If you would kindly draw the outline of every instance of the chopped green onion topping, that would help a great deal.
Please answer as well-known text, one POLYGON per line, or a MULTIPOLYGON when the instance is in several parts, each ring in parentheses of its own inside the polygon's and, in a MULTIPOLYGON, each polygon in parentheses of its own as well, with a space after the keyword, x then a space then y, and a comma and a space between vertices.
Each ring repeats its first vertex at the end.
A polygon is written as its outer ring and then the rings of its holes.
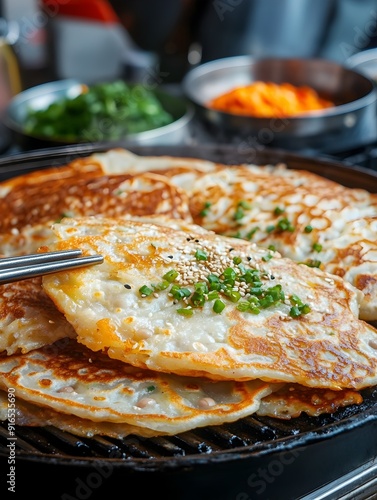
POLYGON ((245 236, 245 237, 247 240, 251 240, 254 235, 260 228, 258 226, 254 228, 249 231, 245 236))
POLYGON ((186 308, 181 308, 177 309, 177 313, 183 316, 189 317, 193 315, 193 309, 188 307, 186 308))
POLYGON ((275 206, 274 213, 276 215, 280 215, 285 212, 285 209, 278 206, 276 208, 275 206))
POLYGON ((238 301, 241 297, 241 295, 238 291, 232 290, 224 290, 224 294, 230 301, 234 303, 238 301))
POLYGON ((277 229, 281 231, 285 231, 294 232, 295 228, 291 223, 286 217, 284 217, 279 220, 277 224, 277 229))
POLYGON ((260 309, 257 307, 250 305, 248 312, 252 313, 253 314, 258 315, 260 313, 260 309))
POLYGON ((139 293, 144 296, 148 296, 152 294, 153 293, 153 289, 147 286, 148 285, 143 285, 143 286, 139 288, 139 293))
POLYGON ((219 298, 219 294, 218 291, 213 290, 208 293, 207 298, 210 301, 214 300, 218 298, 219 298))
POLYGON ((194 286, 196 291, 203 294, 207 294, 208 292, 208 288, 207 283, 203 282, 196 282, 194 286))
POLYGON ((251 205, 245 200, 240 200, 237 205, 237 207, 233 217, 234 220, 239 220, 243 218, 245 214, 245 210, 249 210, 251 209, 251 205))
POLYGON ((240 200, 238 203, 238 207, 241 207, 245 209, 246 210, 250 210, 251 208, 251 204, 245 200, 240 200))
POLYGON ((190 299, 193 306, 194 307, 203 307, 206 301, 205 295, 203 293, 196 291, 191 295, 191 299, 190 299))
POLYGON ((309 259, 308 260, 300 262, 298 263, 303 264, 309 266, 307 267, 320 268, 321 264, 321 260, 309 259))
POLYGON ((295 306, 291 307, 289 314, 291 316, 289 317, 296 318, 302 315, 301 314, 299 307, 295 306))
POLYGON ((262 257, 262 260, 265 262, 269 261, 273 256, 270 252, 268 254, 262 257))
POLYGON ((242 312, 246 312, 249 308, 250 307, 250 303, 247 301, 240 301, 237 305, 237 309, 242 312))
POLYGON ((170 285, 169 281, 165 280, 163 280, 163 281, 155 285, 152 285, 153 287, 156 291, 160 291, 166 289, 170 285))
POLYGON ((182 288, 177 285, 172 285, 170 292, 172 294, 173 298, 177 300, 181 300, 190 296, 191 295, 191 291, 190 290, 186 288, 182 288))
POLYGON ((218 276, 211 274, 207 276, 207 280, 208 278, 209 290, 220 290, 221 286, 220 280, 218 276))
POLYGON ((201 217, 204 217, 208 215, 210 207, 211 207, 212 203, 210 202, 205 202, 204 204, 204 208, 202 210, 199 214, 201 217))
POLYGON ((309 233, 313 231, 313 227, 311 225, 307 225, 306 227, 305 225, 304 231, 305 233, 309 233))
POLYGON ((169 282, 170 283, 174 281, 178 276, 179 274, 176 270, 172 269, 163 275, 163 279, 169 282))
POLYGON ((308 314, 311 310, 310 306, 308 304, 304 304, 301 300, 297 295, 292 295, 289 299, 292 305, 289 314, 292 318, 296 318, 302 315, 308 314))
MULTIPOLYGON (((221 313, 226 306, 227 301, 234 303, 240 312, 253 314, 257 315, 263 310, 285 302, 285 294, 280 284, 268 288, 264 286, 266 278, 269 282, 269 277, 267 273, 254 268, 246 268, 240 256, 235 256, 232 261, 236 267, 227 267, 223 270, 221 275, 209 274, 202 281, 194 282, 190 288, 182 287, 173 281, 180 275, 174 268, 165 273, 160 283, 148 286, 144 285, 139 290, 140 294, 145 297, 151 295, 155 291, 168 290, 169 297, 172 297, 175 303, 181 302, 184 307, 178 307, 177 311, 180 315, 188 317, 192 316, 197 308, 203 308, 208 301, 213 302, 212 308, 215 313, 221 313)), ((294 319, 311 311, 309 305, 302 302, 298 296, 293 295, 288 298, 291 304, 289 314, 294 319)), ((270 252, 263 260, 268 260, 273 256, 270 252)), ((196 258, 201 250, 196 250, 196 258)))
POLYGON ((322 248, 323 248, 321 244, 317 243, 314 243, 313 246, 313 250, 317 252, 321 252, 322 248))
POLYGON ((223 303, 220 299, 216 299, 213 306, 213 310, 214 312, 219 314, 224 310, 225 306, 224 301, 223 303))
POLYGON ((237 221, 243 218, 245 214, 244 210, 240 207, 237 207, 237 208, 234 214, 233 219, 237 221))
POLYGON ((207 253, 204 251, 200 249, 197 249, 195 253, 195 258, 199 261, 206 261, 207 259, 207 253))

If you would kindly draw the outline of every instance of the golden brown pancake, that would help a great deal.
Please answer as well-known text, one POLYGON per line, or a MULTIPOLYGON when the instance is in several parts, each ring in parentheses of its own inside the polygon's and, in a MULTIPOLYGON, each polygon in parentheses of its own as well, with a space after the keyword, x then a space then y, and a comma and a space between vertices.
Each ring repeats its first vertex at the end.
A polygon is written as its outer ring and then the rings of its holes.
MULTIPOLYGON (((65 216, 78 220, 63 220, 64 234, 72 245, 82 244, 85 252, 109 250, 105 273, 84 274, 90 269, 44 278, 54 302, 44 292, 39 278, 0 287, 0 349, 3 374, 0 378, 2 390, 17 386, 17 417, 19 425, 53 425, 82 436, 101 434, 119 438, 131 433, 145 437, 182 432, 195 427, 231 421, 253 413, 280 418, 294 418, 303 413, 313 416, 336 411, 340 407, 362 403, 359 389, 376 383, 376 330, 357 318, 358 314, 369 320, 376 319, 376 271, 377 197, 361 189, 349 189, 310 172, 288 169, 283 165, 225 165, 193 158, 144 157, 119 149, 83 158, 61 167, 45 169, 0 183, 0 252, 7 255, 33 252, 51 242, 51 224, 65 216), (175 282, 160 290, 162 271, 167 262, 180 266, 192 256, 193 246, 204 239, 217 253, 219 240, 232 252, 252 257, 265 291, 281 283, 285 298, 255 314, 237 308, 245 296, 234 302, 222 293, 220 299, 226 306, 223 312, 213 312, 213 298, 201 306, 169 294, 175 282), (139 378, 162 392, 157 402, 167 413, 148 412, 140 420, 121 395, 117 401, 121 372, 135 398, 140 392, 139 378), (156 228, 147 234, 141 253, 120 247, 130 226, 156 228), (112 217, 119 226, 103 235, 96 220, 89 216, 112 217), (294 318, 290 314, 294 293, 311 310, 294 318), (154 291, 153 296, 134 295, 138 284, 147 283, 154 291), (298 266, 266 247, 272 246, 285 256, 307 264, 298 266), (263 250, 249 244, 247 252, 240 238, 264 246, 263 250), (149 256, 164 260, 153 270, 149 256), (61 393, 54 394, 53 389, 58 382, 65 384, 61 393), (175 312, 193 307, 193 316, 175 312), (215 393, 221 400, 220 405, 212 406, 215 393), (123 411, 113 413, 115 399, 123 411), (89 243, 85 231, 95 232, 89 243), (39 349, 60 340, 53 348, 39 349), (194 407, 201 400, 207 409, 194 407), (215 234, 233 236, 217 240, 215 234), (321 270, 308 267, 319 263, 321 270), (185 235, 176 240, 177 231, 185 235)), ((4 393, 0 391, 0 419, 4 419, 4 393)), ((193 290, 196 283, 187 275, 184 287, 193 290)), ((194 257, 201 272, 206 269, 204 261, 194 257)), ((145 409, 155 404, 147 396, 145 409)), ((240 266, 232 260, 228 267, 240 266)))
MULTIPOLYGON (((42 277, 30 279, 11 283, 0 286, 0 353, 14 354, 20 352, 25 353, 31 350, 50 344, 63 337, 76 338, 76 332, 65 319, 63 314, 59 312, 54 304, 41 287, 42 277)), ((191 223, 181 219, 171 219, 161 215, 152 215, 148 217, 140 217, 134 216, 136 219, 151 222, 158 220, 160 224, 168 225, 179 229, 188 230, 192 227, 191 223)), ((37 240, 45 244, 51 238, 52 232, 49 228, 49 232, 44 241, 41 237, 37 240)), ((132 220, 133 216, 128 216, 132 220)))
POLYGON ((52 343, 57 340, 65 337, 76 338, 76 332, 66 320, 63 314, 58 311, 52 301, 45 293, 41 285, 42 277, 0 285, 0 353, 5 353, 9 355, 20 352, 24 353, 52 343))
POLYGON ((135 175, 99 176, 86 173, 66 176, 47 176, 43 170, 38 177, 37 172, 25 177, 24 182, 18 177, 17 182, 12 179, 0 184, 0 191, 3 195, 0 199, 0 212, 4 214, 0 221, 0 253, 7 255, 19 253, 32 253, 48 239, 50 225, 64 216, 101 215, 111 216, 126 215, 162 215, 191 221, 186 194, 174 185, 165 177, 156 174, 146 173, 135 175))
POLYGON ((207 425, 217 425, 255 414, 282 419, 296 418, 304 412, 311 416, 333 413, 341 407, 360 404, 363 400, 360 394, 351 390, 334 391, 304 387, 296 384, 268 384, 260 381, 248 382, 217 382, 203 378, 182 377, 141 370, 112 359, 101 353, 94 353, 73 340, 67 338, 30 353, 0 358, 0 420, 5 421, 11 416, 13 425, 28 426, 53 426, 76 435, 87 437, 102 435, 119 438, 131 435, 149 437, 167 434, 171 435, 207 425), (14 398, 14 408, 10 414, 7 390, 14 398))
MULTIPOLYGON (((136 216, 147 215, 151 218, 160 217, 176 218, 181 223, 190 223, 192 219, 188 209, 188 201, 184 192, 170 183, 166 177, 154 174, 103 176, 99 170, 91 167, 86 168, 79 160, 68 166, 35 172, 0 183, 0 211, 3 215, 0 220, 0 253, 7 256, 34 253, 42 246, 47 244, 52 235, 51 224, 64 216, 95 215, 119 215, 136 216)), ((41 279, 0 286, 0 353, 5 351, 9 354, 28 351, 37 348, 66 336, 74 337, 75 333, 70 326, 65 323, 61 324, 62 315, 57 313, 51 301, 40 288, 41 279)))
POLYGON ((338 390, 348 388, 357 390, 377 383, 377 330, 358 318, 361 292, 341 278, 282 257, 276 253, 241 239, 229 238, 193 226, 184 230, 133 220, 89 217, 63 220, 53 226, 57 242, 49 249, 58 250, 80 248, 84 254, 101 253, 104 257, 103 264, 42 277, 44 289, 77 332, 79 341, 94 351, 104 351, 111 357, 143 368, 189 376, 206 376, 214 379, 237 380, 260 379, 273 382, 291 382, 310 387, 338 390))
POLYGON ((19 426, 34 427, 45 427, 52 426, 75 435, 85 437, 92 437, 96 435, 103 435, 119 439, 132 434, 144 437, 154 437, 162 434, 158 432, 150 430, 146 428, 133 426, 129 424, 122 424, 110 422, 96 422, 73 415, 66 414, 52 410, 51 409, 30 403, 18 398, 15 407, 15 414, 8 412, 8 400, 6 391, 0 391, 0 421, 4 421, 8 420, 8 415, 15 419, 15 425, 19 426))
POLYGON ((320 389, 310 388, 294 384, 286 384, 262 399, 261 404, 256 413, 260 416, 268 416, 281 419, 286 419, 296 418, 305 413, 310 416, 315 417, 324 414, 331 414, 335 412, 340 408, 352 405, 358 405, 362 403, 363 399, 360 393, 352 390, 347 389, 339 391, 333 391, 326 389, 320 389))
MULTIPOLYGON (((165 434, 160 432, 145 427, 128 424, 103 421, 95 421, 78 417, 73 414, 58 412, 49 407, 31 403, 18 397, 16 399, 14 415, 9 413, 9 403, 6 391, 0 390, 0 421, 6 421, 10 414, 16 425, 31 427, 41 427, 52 426, 79 436, 90 437, 97 435, 103 435, 115 438, 121 438, 131 435, 146 437, 152 437, 165 434)), ((287 384, 280 388, 278 384, 272 386, 272 392, 260 399, 259 408, 252 414, 248 415, 266 416, 286 420, 299 417, 303 413, 313 417, 317 417, 324 414, 332 414, 341 408, 353 405, 360 405, 363 399, 360 393, 350 390, 337 391, 309 388, 293 384, 287 384)))
POLYGON ((287 169, 285 165, 234 165, 228 166, 202 160, 184 158, 139 156, 119 148, 103 153, 94 154, 86 160, 86 166, 101 169, 105 172, 130 173, 150 171, 160 173, 170 178, 175 185, 185 189, 190 199, 190 211, 196 223, 216 233, 246 239, 267 247, 272 246, 284 256, 299 261, 304 261, 342 277, 362 291, 364 295, 360 310, 360 318, 367 320, 377 320, 377 245, 376 241, 377 215, 377 195, 361 189, 348 188, 326 178, 304 170, 287 169))
MULTIPOLYGON (((64 427, 76 433, 113 433, 125 435, 132 433, 143 435, 176 434, 193 428, 230 422, 255 412, 262 397, 270 393, 273 387, 261 381, 241 382, 230 381, 218 382, 203 378, 189 378, 143 370, 112 359, 102 353, 95 353, 71 339, 63 339, 54 344, 28 353, 0 358, 0 389, 6 391, 11 387, 17 404, 25 402, 42 408, 37 421, 20 419, 19 424, 40 424, 42 418, 47 418, 46 424, 55 424, 58 418, 55 412, 62 413, 64 427), (77 417, 79 425, 75 428, 76 420, 72 417, 77 417)), ((34 412, 28 415, 30 420, 34 412)), ((29 411, 24 411, 26 418, 29 411)))

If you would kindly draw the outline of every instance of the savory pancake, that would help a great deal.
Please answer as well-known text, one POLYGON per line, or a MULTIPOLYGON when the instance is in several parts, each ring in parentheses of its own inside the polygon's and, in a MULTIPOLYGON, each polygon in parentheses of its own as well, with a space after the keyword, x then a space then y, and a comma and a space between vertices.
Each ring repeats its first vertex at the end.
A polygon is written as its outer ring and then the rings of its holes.
MULTIPOLYGON (((361 189, 351 189, 307 171, 289 169, 282 165, 226 165, 201 159, 164 156, 140 156, 119 147, 102 153, 97 153, 76 160, 65 166, 47 169, 0 183, 0 206, 11 215, 0 224, 0 253, 10 255, 22 249, 23 253, 34 251, 46 242, 49 233, 42 221, 50 215, 51 208, 56 220, 63 215, 92 215, 99 210, 106 215, 115 216, 127 213, 127 207, 114 196, 109 197, 105 186, 109 179, 116 183, 115 177, 157 174, 180 190, 180 196, 186 193, 189 204, 177 201, 179 209, 170 208, 164 213, 174 212, 174 217, 192 217, 196 223, 217 233, 250 240, 266 247, 273 247, 286 257, 320 267, 349 281, 365 294, 360 309, 360 318, 367 320, 377 320, 377 245, 375 235, 377 211, 377 196, 361 189), (83 199, 74 195, 81 190, 80 183, 84 183, 83 199), (102 200, 100 206, 92 207, 90 199, 102 200), (34 200, 30 205, 22 200, 34 200), (99 181, 93 185, 93 178, 99 181)), ((145 198, 150 213, 155 207, 145 198)), ((135 184, 135 191, 141 187, 135 184)), ((160 212, 157 204, 155 212, 160 212)))
POLYGON ((48 344, 65 337, 76 338, 76 332, 57 309, 51 300, 45 293, 41 286, 42 278, 39 277, 22 281, 18 281, 0 286, 0 353, 12 354, 20 352, 24 353, 48 344))
MULTIPOLYGON (((192 221, 188 208, 188 203, 185 193, 171 184, 167 178, 154 174, 104 176, 92 168, 84 168, 82 173, 76 168, 63 167, 36 172, 0 183, 0 210, 3 215, 0 220, 0 254, 7 256, 34 253, 40 247, 47 244, 52 235, 51 224, 63 216, 94 215, 126 215, 130 217, 146 215, 151 218, 160 217, 176 218, 181 225, 192 221)), ((74 337, 75 333, 69 325, 61 322, 62 316, 41 289, 41 279, 0 286, 0 353, 6 351, 9 355, 18 352, 26 352, 67 336, 74 337)))
POLYGON ((304 387, 296 384, 268 384, 260 381, 246 382, 217 382, 203 378, 182 377, 141 370, 109 358, 104 353, 94 353, 76 342, 67 338, 26 355, 18 355, 0 358, 0 421, 5 421, 11 416, 12 424, 23 426, 52 426, 79 436, 90 437, 101 434, 119 439, 129 435, 148 437, 167 434, 174 434, 206 425, 217 425, 255 414, 282 419, 296 418, 304 412, 311 416, 333 413, 341 407, 361 404, 363 397, 353 390, 334 391, 304 387), (10 407, 7 395, 9 388, 14 399, 14 406, 10 407))
POLYGON ((285 384, 282 387, 263 398, 256 414, 260 416, 269 416, 274 418, 285 419, 298 418, 303 412, 308 415, 314 417, 324 414, 332 414, 340 408, 352 405, 358 405, 362 403, 363 399, 360 393, 347 389, 339 391, 333 391, 326 389, 320 389, 310 388, 294 384, 285 384))
MULTIPOLYGON (((0 286, 0 353, 14 354, 19 352, 24 353, 54 342, 59 339, 65 337, 76 338, 76 333, 72 327, 58 310, 42 288, 42 277, 30 279, 11 283, 0 286)), ((156 221, 162 224, 188 231, 194 226, 184 219, 172 219, 162 215, 151 215, 147 217, 130 216, 126 218, 151 222, 156 221)), ((45 231, 38 231, 38 235, 45 234, 46 238, 39 237, 38 241, 44 244, 51 238, 52 232, 49 224, 39 226, 45 231)), ((30 228, 27 232, 22 232, 23 238, 27 234, 34 235, 33 243, 35 243, 37 232, 33 233, 30 228)))
MULTIPOLYGON (((224 381, 217 382, 203 378, 189 378, 143 370, 112 359, 102 353, 95 353, 71 339, 63 339, 54 344, 25 354, 0 358, 0 388, 4 391, 12 387, 17 404, 18 399, 57 412, 78 417, 96 423, 125 424, 142 429, 140 434, 176 434, 193 428, 230 422, 255 412, 259 405, 260 399, 270 393, 273 387, 269 384, 259 381, 244 382, 224 381)), ((138 432, 135 428, 129 429, 125 426, 124 432, 138 432)))
MULTIPOLYGON (((90 437, 97 435, 103 435, 115 438, 122 438, 130 435, 146 437, 153 437, 164 433, 140 426, 122 423, 103 421, 94 421, 87 418, 82 418, 75 415, 56 411, 49 407, 31 403, 19 397, 15 398, 15 408, 10 414, 7 393, 0 389, 0 421, 6 421, 10 416, 15 425, 31 427, 41 427, 52 426, 79 436, 90 437)), ((275 384, 271 386, 272 392, 259 399, 259 407, 255 412, 247 415, 267 416, 286 420, 299 417, 303 413, 314 417, 326 414, 332 414, 340 408, 353 405, 360 405, 363 399, 360 393, 351 390, 333 391, 325 389, 319 389, 309 388, 292 384, 285 384, 281 388, 279 384, 275 384)))
POLYGON ((230 238, 200 229, 179 230, 157 224, 121 219, 87 217, 71 219, 67 218, 53 226, 57 241, 49 250, 80 248, 84 254, 101 253, 105 261, 99 265, 43 277, 43 288, 78 333, 78 340, 94 351, 104 351, 111 357, 143 368, 189 376, 207 376, 214 379, 243 380, 261 379, 273 382, 294 382, 305 386, 337 390, 349 388, 357 390, 377 383, 377 330, 358 318, 361 292, 339 277, 283 257, 277 253, 241 239, 230 238))
POLYGON ((285 174, 288 170, 282 167, 276 169, 272 175, 262 170, 258 175, 251 168, 236 167, 218 172, 215 179, 210 175, 201 176, 195 188, 190 194, 190 208, 194 221, 204 227, 217 233, 249 240, 266 247, 273 247, 285 257, 319 266, 325 270, 345 278, 364 293, 364 298, 360 308, 360 318, 370 320, 377 319, 377 243, 376 239, 377 217, 377 196, 362 190, 346 188, 330 181, 323 183, 314 181, 313 174, 295 171, 295 176, 285 174))
POLYGON ((94 177, 85 172, 81 176, 77 171, 75 176, 58 176, 45 179, 29 174, 22 183, 22 176, 17 182, 12 179, 0 184, 0 191, 3 195, 0 199, 0 211, 3 215, 0 221, 0 254, 13 255, 19 253, 32 253, 47 241, 50 235, 49 226, 54 222, 64 216, 100 215, 115 216, 128 214, 137 216, 150 215, 162 215, 191 221, 187 196, 183 191, 175 186, 165 177, 157 174, 147 173, 132 175, 100 176, 97 173, 94 177))
POLYGON ((360 318, 367 320, 377 320, 377 195, 361 189, 349 188, 308 171, 288 169, 283 165, 237 165, 227 166, 205 161, 167 157, 148 157, 138 156, 126 150, 116 149, 111 151, 92 155, 87 161, 87 166, 101 169, 105 172, 159 172, 168 177, 173 183, 186 190, 190 201, 190 211, 196 223, 217 233, 249 240, 266 247, 272 246, 284 256, 299 261, 303 261, 343 277, 365 294, 360 309, 360 318))
POLYGON ((87 161, 87 157, 82 160, 81 159, 75 160, 61 166, 43 168, 4 180, 0 184, 0 198, 4 198, 9 195, 12 191, 17 191, 34 186, 38 186, 46 182, 61 182, 65 180, 69 183, 76 178, 102 176, 104 172, 102 167, 87 161))
POLYGON ((132 434, 145 437, 154 437, 161 434, 156 431, 152 431, 146 428, 138 427, 128 424, 108 422, 95 422, 87 419, 83 419, 76 416, 57 412, 49 408, 33 404, 17 398, 15 405, 15 411, 9 412, 7 395, 5 391, 0 390, 0 421, 7 421, 9 417, 12 423, 14 419, 15 425, 31 427, 43 427, 52 426, 75 435, 85 437, 92 437, 96 435, 103 435, 115 438, 122 438, 132 434))
POLYGON ((102 175, 117 175, 127 173, 155 172, 165 175, 174 175, 181 172, 187 174, 187 181, 190 177, 188 176, 192 173, 195 180, 197 172, 208 173, 212 172, 215 173, 218 169, 222 169, 225 165, 198 158, 178 157, 174 157, 166 155, 158 156, 148 156, 135 154, 128 150, 121 148, 114 148, 105 152, 99 153, 94 153, 80 160, 82 167, 86 169, 92 169, 96 171, 102 171, 102 175))

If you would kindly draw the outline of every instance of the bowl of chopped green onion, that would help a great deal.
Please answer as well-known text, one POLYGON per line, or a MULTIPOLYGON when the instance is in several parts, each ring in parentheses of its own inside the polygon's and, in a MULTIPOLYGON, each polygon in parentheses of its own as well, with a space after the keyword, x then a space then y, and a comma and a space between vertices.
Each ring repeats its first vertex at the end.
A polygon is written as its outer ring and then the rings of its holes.
POLYGON ((5 111, 4 122, 13 134, 16 142, 24 149, 31 149, 68 144, 85 143, 109 143, 116 141, 125 140, 131 144, 150 145, 183 143, 188 135, 187 130, 193 116, 193 111, 185 99, 158 89, 151 89, 141 84, 130 84, 122 80, 100 83, 89 86, 74 80, 62 80, 42 84, 28 89, 15 96, 5 111))

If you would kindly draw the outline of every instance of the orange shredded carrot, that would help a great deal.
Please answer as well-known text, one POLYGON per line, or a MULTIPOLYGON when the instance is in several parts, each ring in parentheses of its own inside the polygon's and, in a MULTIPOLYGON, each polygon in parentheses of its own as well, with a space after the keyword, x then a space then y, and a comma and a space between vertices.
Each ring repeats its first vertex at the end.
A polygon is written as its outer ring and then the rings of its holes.
POLYGON ((251 84, 236 88, 215 98, 209 104, 210 108, 230 113, 266 118, 273 117, 287 117, 301 114, 316 110, 321 110, 335 105, 333 102, 320 97, 314 89, 308 86, 304 86, 298 87, 288 83, 277 84, 272 82, 268 82, 256 81, 251 84))

